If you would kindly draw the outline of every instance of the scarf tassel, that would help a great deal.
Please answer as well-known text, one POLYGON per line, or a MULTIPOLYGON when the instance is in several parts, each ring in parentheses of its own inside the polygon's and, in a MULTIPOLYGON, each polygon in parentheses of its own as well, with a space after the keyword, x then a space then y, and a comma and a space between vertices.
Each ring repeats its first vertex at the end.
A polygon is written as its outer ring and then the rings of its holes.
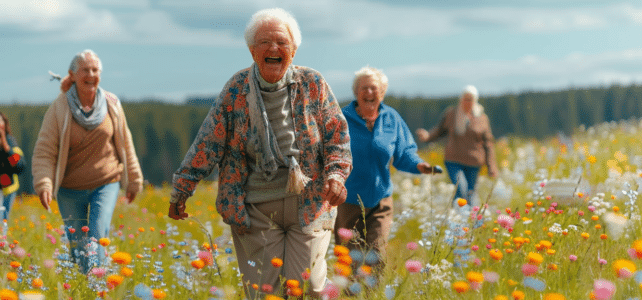
POLYGON ((291 156, 289 163, 289 171, 288 180, 286 188, 286 193, 297 195, 301 194, 306 185, 312 180, 302 172, 300 167, 298 163, 295 158, 291 156))

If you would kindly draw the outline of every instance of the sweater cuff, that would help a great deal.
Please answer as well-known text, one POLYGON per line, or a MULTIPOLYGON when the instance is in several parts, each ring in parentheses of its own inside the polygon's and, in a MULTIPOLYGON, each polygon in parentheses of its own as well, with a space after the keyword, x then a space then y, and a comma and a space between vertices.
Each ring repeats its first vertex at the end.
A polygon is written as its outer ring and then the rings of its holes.
POLYGON ((190 196, 190 195, 180 191, 176 189, 173 189, 172 193, 171 191, 170 203, 176 203, 181 202, 185 203, 190 196))
POLYGON ((328 175, 327 180, 333 179, 344 184, 346 180, 344 176, 339 174, 333 173, 335 174, 332 174, 328 175))

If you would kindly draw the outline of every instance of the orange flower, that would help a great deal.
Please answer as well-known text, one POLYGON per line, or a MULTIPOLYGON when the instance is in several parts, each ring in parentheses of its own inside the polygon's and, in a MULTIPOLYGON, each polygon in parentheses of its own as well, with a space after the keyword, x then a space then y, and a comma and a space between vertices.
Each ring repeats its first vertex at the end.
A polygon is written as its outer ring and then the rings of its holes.
POLYGON ((114 262, 118 264, 125 265, 131 263, 132 258, 130 254, 126 252, 115 252, 111 257, 114 262))
POLYGON ((119 285, 123 282, 124 278, 122 276, 114 274, 111 274, 113 275, 109 275, 106 279, 106 282, 114 286, 115 287, 119 285))
POLYGON ((0 299, 5 300, 18 300, 18 296, 14 291, 7 289, 1 289, 0 292, 0 299))
POLYGON ((642 240, 636 240, 632 245, 632 249, 634 249, 636 254, 637 258, 641 258, 642 260, 642 240))
POLYGON ((507 299, 509 298, 504 295, 498 295, 494 297, 493 300, 509 300, 507 299))
POLYGON ((464 293, 468 291, 469 289, 469 284, 466 282, 462 281, 458 281, 454 283, 453 282, 452 288, 453 286, 453 290, 454 290, 458 293, 464 293))
POLYGON ((296 288, 292 288, 288 290, 288 295, 292 296, 297 297, 301 296, 303 293, 302 289, 297 287, 296 288))
POLYGON ((348 266, 352 264, 352 258, 348 255, 344 255, 339 257, 338 258, 338 262, 348 266))
POLYGON ((466 275, 467 280, 470 282, 481 283, 484 281, 484 277, 482 273, 471 271, 469 271, 466 275))
POLYGON ((500 250, 496 249, 493 249, 489 251, 490 257, 498 261, 502 259, 503 258, 503 254, 500 250))
POLYGON ((286 287, 291 289, 294 288, 298 288, 299 286, 299 281, 294 279, 290 279, 286 281, 286 287))
POLYGON ((523 300, 525 297, 525 293, 521 291, 517 290, 516 290, 512 292, 511 296, 516 300, 523 300))
POLYGON ((549 249, 552 247, 552 243, 549 241, 545 240, 541 240, 539 244, 544 248, 549 249))
POLYGON ((457 201, 458 206, 462 207, 466 205, 467 204, 467 200, 462 198, 458 198, 457 201))
POLYGON ((160 289, 154 289, 153 288, 152 293, 153 298, 158 299, 163 299, 167 296, 165 291, 164 291, 160 289))
POLYGON ((335 263, 334 268, 335 266, 335 273, 342 276, 346 277, 350 275, 352 272, 352 268, 348 265, 347 265, 340 263, 335 263))
POLYGON ((587 232, 583 232, 581 235, 581 237, 585 239, 585 240, 589 238, 590 236, 587 232))
POLYGON ((599 220, 599 216, 597 215, 593 215, 591 218, 591 220, 595 221, 599 220))
POLYGON ((609 237, 605 234, 601 234, 600 237, 602 240, 605 240, 609 237))
POLYGON ((334 255, 338 257, 349 254, 349 250, 347 247, 340 245, 336 245, 334 248, 334 255))
POLYGON ((21 265, 20 263, 16 261, 12 261, 10 264, 11 267, 15 268, 19 268, 21 265))
POLYGON ((132 269, 126 267, 122 267, 120 271, 120 273, 122 276, 129 277, 133 275, 133 270, 130 270, 132 269))
POLYGON ((191 264, 195 269, 200 269, 204 267, 205 266, 205 262, 203 260, 199 259, 192 261, 191 264))
POLYGON ((6 276, 6 277, 9 281, 13 281, 17 280, 18 277, 17 273, 13 272, 8 272, 6 276))
POLYGON ((281 267, 283 264, 283 260, 279 258, 275 257, 271 260, 271 264, 276 268, 281 267))
POLYGON ((552 263, 551 263, 547 265, 547 268, 552 271, 554 271, 558 270, 558 266, 556 264, 552 263))
POLYGON ((31 283, 32 287, 37 288, 41 288, 44 284, 43 280, 39 278, 34 278, 31 283))
POLYGON ((104 247, 109 245, 110 243, 110 239, 108 238, 103 238, 99 239, 99 244, 104 247))

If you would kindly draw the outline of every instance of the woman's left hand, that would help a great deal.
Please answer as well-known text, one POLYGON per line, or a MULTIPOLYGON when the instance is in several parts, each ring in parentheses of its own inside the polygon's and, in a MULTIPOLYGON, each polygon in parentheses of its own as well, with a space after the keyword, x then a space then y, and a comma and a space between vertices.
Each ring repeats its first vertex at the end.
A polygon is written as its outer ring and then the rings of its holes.
POLYGON ((347 195, 347 191, 343 183, 334 179, 329 179, 324 186, 324 190, 323 194, 325 199, 333 206, 337 206, 345 202, 347 195))

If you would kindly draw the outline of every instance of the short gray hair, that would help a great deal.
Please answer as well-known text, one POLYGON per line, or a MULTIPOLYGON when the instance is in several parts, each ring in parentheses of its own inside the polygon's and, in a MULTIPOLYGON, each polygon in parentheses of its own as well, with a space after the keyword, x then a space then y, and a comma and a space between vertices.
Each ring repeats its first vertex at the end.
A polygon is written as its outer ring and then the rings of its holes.
POLYGON ((388 84, 388 77, 380 70, 369 66, 365 66, 355 73, 355 75, 352 86, 354 95, 357 96, 357 90, 360 79, 364 77, 373 77, 378 80, 382 87, 384 92, 387 90, 388 84))
POLYGON ((87 59, 87 56, 94 56, 98 61, 98 66, 100 71, 102 71, 102 63, 100 59, 97 54, 93 51, 89 49, 87 49, 83 51, 76 54, 72 60, 69 67, 69 70, 75 73, 77 71, 80 61, 83 61, 87 59))
POLYGON ((479 95, 478 91, 475 86, 471 85, 466 85, 468 86, 465 86, 462 92, 462 96, 468 94, 469 94, 474 97, 473 98, 474 101, 477 101, 479 97, 479 95))
POLYGON ((256 32, 260 26, 264 23, 275 20, 285 24, 289 30, 292 40, 298 48, 301 43, 301 32, 298 24, 295 18, 287 11, 281 8, 273 8, 269 9, 264 9, 257 12, 252 16, 246 28, 244 36, 248 47, 254 45, 256 32))

